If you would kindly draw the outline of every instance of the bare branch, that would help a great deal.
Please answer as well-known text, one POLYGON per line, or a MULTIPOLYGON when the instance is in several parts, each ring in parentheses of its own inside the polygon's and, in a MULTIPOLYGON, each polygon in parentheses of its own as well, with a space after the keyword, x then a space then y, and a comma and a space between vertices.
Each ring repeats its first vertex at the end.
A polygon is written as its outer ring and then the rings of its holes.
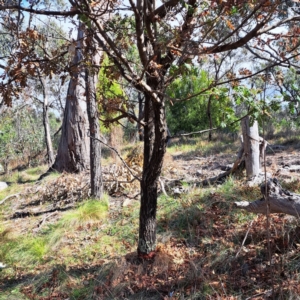
POLYGON ((0 5, 0 11, 9 10, 18 10, 22 11, 36 14, 41 15, 63 16, 74 16, 80 13, 80 10, 74 8, 69 11, 57 11, 37 10, 32 8, 28 8, 20 5, 0 5))
POLYGON ((128 170, 130 173, 136 180, 141 181, 141 179, 135 175, 131 169, 124 160, 119 153, 115 148, 109 145, 103 141, 101 140, 90 136, 89 132, 88 135, 88 136, 93 139, 98 141, 110 149, 115 152, 125 166, 128 170))

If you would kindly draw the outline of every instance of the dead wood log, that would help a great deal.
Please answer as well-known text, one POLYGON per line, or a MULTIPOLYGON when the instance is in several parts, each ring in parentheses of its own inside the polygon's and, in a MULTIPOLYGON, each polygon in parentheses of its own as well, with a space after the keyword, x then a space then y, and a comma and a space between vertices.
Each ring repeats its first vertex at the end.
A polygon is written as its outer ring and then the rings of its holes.
POLYGON ((261 192, 263 197, 252 202, 244 201, 234 203, 237 208, 243 209, 249 212, 267 214, 267 206, 269 202, 269 213, 283 213, 298 217, 300 216, 300 195, 292 193, 289 191, 283 189, 277 180, 278 179, 273 178, 268 180, 266 184, 265 183, 261 185, 261 192))

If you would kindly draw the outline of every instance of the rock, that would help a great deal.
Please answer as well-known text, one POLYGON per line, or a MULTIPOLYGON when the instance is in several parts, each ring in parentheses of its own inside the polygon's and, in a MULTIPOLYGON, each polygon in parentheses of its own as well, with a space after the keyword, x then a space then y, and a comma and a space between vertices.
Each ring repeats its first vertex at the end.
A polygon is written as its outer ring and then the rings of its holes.
POLYGON ((122 206, 125 207, 132 205, 132 204, 134 200, 128 198, 127 197, 124 201, 122 206))
POLYGON ((1 262, 0 263, 0 270, 1 270, 7 267, 7 265, 6 265, 1 262))
POLYGON ((300 165, 292 165, 289 167, 289 171, 292 172, 300 172, 300 165))
POLYGON ((1 191, 7 188, 8 186, 6 182, 0 182, 0 191, 1 191))
POLYGON ((202 170, 197 170, 196 172, 196 176, 201 176, 203 174, 202 170))

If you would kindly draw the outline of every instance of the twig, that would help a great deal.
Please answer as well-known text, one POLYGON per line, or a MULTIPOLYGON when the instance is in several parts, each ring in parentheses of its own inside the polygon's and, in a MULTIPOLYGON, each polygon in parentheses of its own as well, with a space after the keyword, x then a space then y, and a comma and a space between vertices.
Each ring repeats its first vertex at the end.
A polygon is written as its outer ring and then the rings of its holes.
POLYGON ((243 240, 242 244, 235 257, 236 258, 237 258, 244 245, 250 230, 252 226, 254 220, 252 220, 249 225, 248 229, 243 240))
MULTIPOLYGON (((219 127, 215 127, 210 129, 207 129, 199 131, 187 133, 179 134, 171 136, 168 136, 168 139, 172 139, 177 137, 193 135, 194 134, 200 134, 213 131, 215 130, 222 129, 222 128, 220 125, 219 127)), ((250 110, 247 114, 234 121, 227 125, 229 125, 230 126, 240 121, 249 115, 251 115, 251 111, 250 110)))
POLYGON ((207 129, 199 131, 187 133, 179 134, 171 136, 168 136, 168 139, 172 139, 177 137, 186 136, 187 136, 195 134, 200 134, 216 130, 219 128, 213 128, 211 129, 207 129))
POLYGON ((116 149, 113 147, 109 145, 103 141, 97 138, 91 137, 88 132, 88 136, 93 139, 97 141, 98 141, 103 144, 110 149, 115 152, 125 166, 133 177, 139 181, 141 181, 141 179, 133 173, 129 166, 127 164, 116 149))
POLYGON ((40 229, 44 224, 46 220, 47 219, 51 216, 57 214, 57 211, 55 211, 46 216, 39 222, 37 226, 38 228, 39 231, 40 229))
POLYGON ((166 192, 163 181, 162 180, 160 176, 159 178, 159 182, 161 186, 161 189, 163 193, 166 197, 169 197, 167 193, 166 192))

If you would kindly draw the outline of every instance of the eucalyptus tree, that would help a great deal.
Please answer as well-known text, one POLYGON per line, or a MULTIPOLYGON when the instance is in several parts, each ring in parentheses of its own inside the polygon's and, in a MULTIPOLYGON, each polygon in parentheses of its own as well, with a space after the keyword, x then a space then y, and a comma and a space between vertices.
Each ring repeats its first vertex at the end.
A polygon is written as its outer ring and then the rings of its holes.
MULTIPOLYGON (((247 52, 254 51, 270 58, 269 66, 286 65, 289 60, 298 55, 296 43, 291 52, 287 47, 284 55, 275 51, 270 53, 265 52, 262 41, 267 40, 270 44, 281 42, 287 46, 296 35, 296 31, 277 34, 274 29, 287 27, 292 22, 299 21, 300 17, 293 10, 288 10, 286 16, 282 18, 281 1, 218 1, 178 0, 157 1, 141 0, 117 1, 111 0, 103 2, 99 1, 93 1, 69 0, 70 8, 65 10, 48 11, 39 9, 35 4, 29 6, 15 5, 0 5, 0 10, 10 10, 25 11, 36 14, 71 17, 78 15, 80 19, 93 34, 93 39, 97 42, 97 46, 107 53, 114 66, 115 72, 144 96, 144 157, 143 172, 141 180, 141 198, 138 252, 142 257, 150 257, 155 254, 156 244, 156 218, 158 187, 158 180, 160 175, 167 142, 167 132, 165 106, 167 100, 175 101, 178 99, 170 99, 165 93, 167 86, 198 60, 232 50, 232 56, 242 48, 247 52), (133 44, 138 48, 138 63, 129 59, 127 54, 133 44), (112 14, 113 18, 104 18, 104 14, 112 14)), ((256 75, 247 68, 241 66, 243 72, 236 72, 223 81, 213 82, 205 89, 197 93, 200 94, 217 85, 238 81, 256 75)), ((14 87, 2 83, 0 90, 3 95, 7 94, 6 103, 13 95, 14 87)), ((30 56, 28 52, 22 59, 22 67, 27 69, 30 64, 30 56)), ((47 69, 59 71, 50 64, 56 60, 52 58, 47 60, 47 69)), ((126 112, 126 105, 120 104, 118 109, 126 112)), ((21 74, 17 71, 21 84, 26 84, 22 78, 21 74)), ((72 153, 73 160, 81 159, 72 153)), ((196 95, 189 95, 185 100, 191 99, 196 95)), ((257 73, 265 71, 260 69, 257 73)), ((10 79, 14 78, 12 73, 10 79)))

